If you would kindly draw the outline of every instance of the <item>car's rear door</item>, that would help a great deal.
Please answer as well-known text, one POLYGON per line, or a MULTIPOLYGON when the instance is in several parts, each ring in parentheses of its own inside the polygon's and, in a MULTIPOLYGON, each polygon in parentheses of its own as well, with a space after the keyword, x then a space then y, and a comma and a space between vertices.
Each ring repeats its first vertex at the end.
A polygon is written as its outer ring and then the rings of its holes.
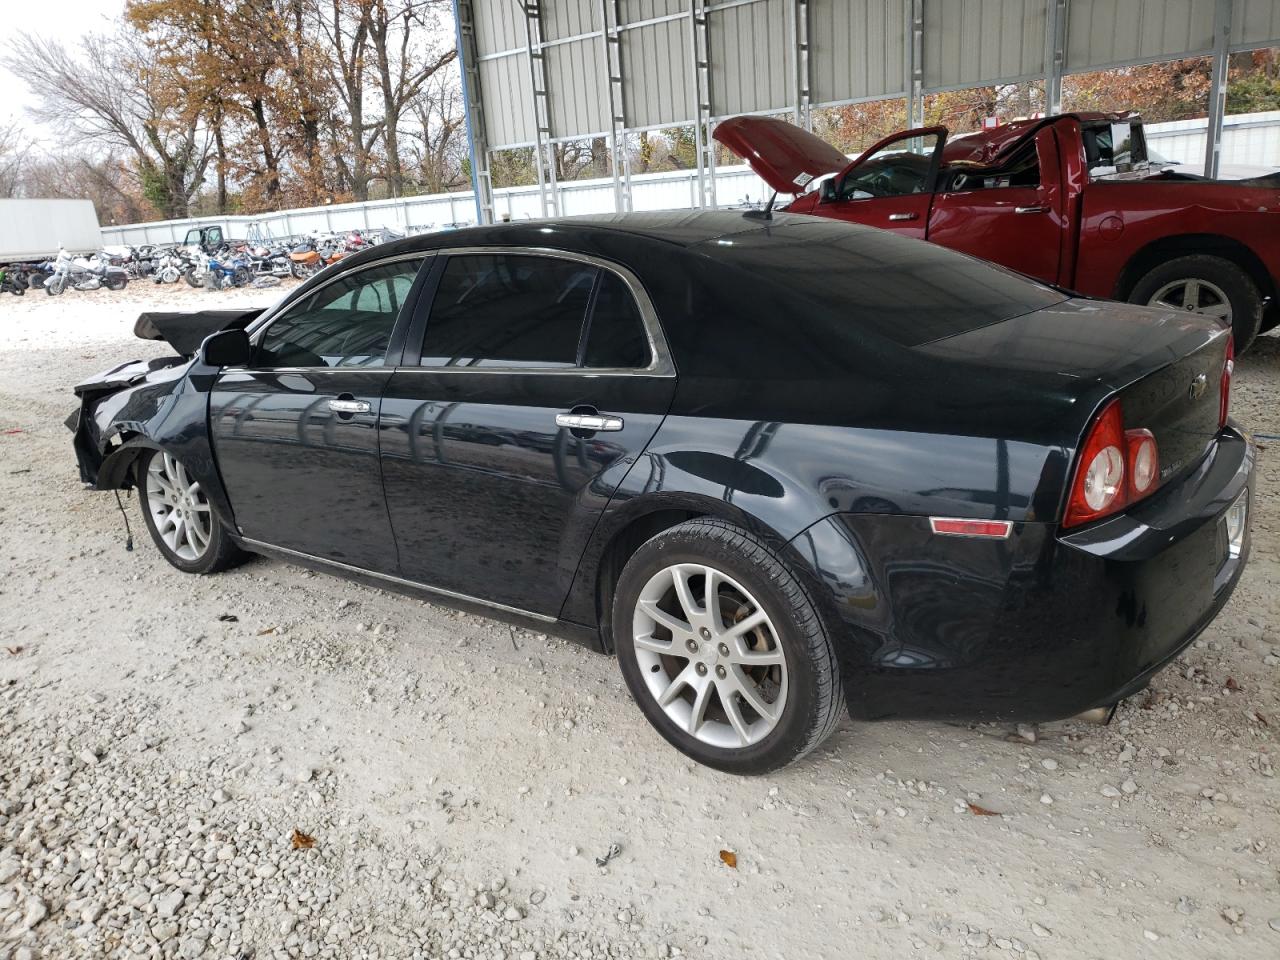
POLYGON ((985 259, 1051 283, 1061 282, 1062 247, 1069 234, 1064 192, 1060 177, 1059 151, 1052 127, 1044 127, 1000 165, 989 168, 952 168, 943 171, 929 218, 928 240, 985 259))
POLYGON ((420 321, 409 333, 405 363, 391 379, 383 396, 381 462, 389 514, 399 547, 402 577, 434 588, 547 616, 558 614, 586 540, 615 487, 655 433, 673 398, 676 378, 657 319, 641 284, 630 271, 596 258, 542 251, 489 248, 450 251, 438 259, 419 306, 420 321))
POLYGON ((284 310, 255 335, 254 359, 248 368, 225 369, 210 392, 210 420, 214 452, 241 534, 251 540, 382 573, 395 573, 397 558, 379 476, 377 420, 382 396, 400 351, 394 341, 402 311, 416 296, 415 280, 426 257, 414 254, 363 265, 336 276, 284 310))

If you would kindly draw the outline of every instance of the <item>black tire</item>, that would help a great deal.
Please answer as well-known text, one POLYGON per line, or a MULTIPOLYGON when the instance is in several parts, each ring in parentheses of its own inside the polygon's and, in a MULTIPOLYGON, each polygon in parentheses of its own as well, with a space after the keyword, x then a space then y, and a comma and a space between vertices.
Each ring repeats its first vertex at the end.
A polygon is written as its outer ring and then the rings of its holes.
POLYGON ((211 528, 208 544, 204 551, 193 559, 183 558, 166 543, 158 529, 151 499, 157 495, 150 487, 148 471, 153 459, 162 455, 160 451, 150 450, 141 455, 136 462, 135 481, 139 494, 139 500, 145 524, 155 544, 164 558, 173 566, 182 572, 201 575, 221 572, 242 563, 248 555, 238 547, 214 511, 210 510, 211 528))
POLYGON ((205 286, 203 278, 197 278, 193 267, 184 272, 183 277, 191 288, 199 289, 205 286))
POLYGON ((231 278, 231 285, 235 287, 241 287, 249 285, 252 281, 252 276, 249 270, 244 267, 236 267, 233 271, 231 278))
POLYGON ((760 775, 777 769, 811 752, 833 732, 846 706, 835 650, 822 619, 807 592, 786 561, 753 533, 717 518, 690 520, 656 535, 641 546, 627 562, 619 578, 612 608, 613 638, 623 677, 646 718, 670 744, 700 763, 734 775, 760 775), (782 712, 772 730, 755 743, 737 748, 715 746, 693 737, 668 717, 647 686, 638 662, 631 624, 644 584, 665 568, 679 562, 710 565, 743 585, 769 616, 785 661, 788 690, 782 712))
POLYGON ((1128 298, 1131 303, 1149 304, 1157 292, 1169 284, 1182 280, 1201 280, 1218 287, 1226 296, 1231 308, 1231 322, 1236 356, 1244 353, 1251 345, 1259 332, 1262 319, 1263 297, 1251 277, 1237 264, 1217 256, 1198 254, 1175 258, 1154 268, 1137 281, 1128 298))
POLYGON ((29 279, 29 287, 35 289, 39 289, 44 288, 47 275, 43 273, 33 273, 29 279))
POLYGON ((107 288, 112 291, 120 291, 125 289, 128 284, 128 277, 112 277, 106 281, 107 288))
POLYGON ((57 296, 62 294, 65 290, 67 281, 63 278, 54 278, 42 286, 48 296, 57 296))

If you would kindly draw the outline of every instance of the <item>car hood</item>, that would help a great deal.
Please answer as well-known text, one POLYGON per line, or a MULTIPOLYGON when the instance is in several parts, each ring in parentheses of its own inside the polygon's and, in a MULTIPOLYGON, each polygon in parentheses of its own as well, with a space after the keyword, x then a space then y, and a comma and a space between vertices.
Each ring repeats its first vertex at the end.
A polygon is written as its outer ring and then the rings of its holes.
POLYGON ((263 307, 247 310, 214 310, 190 312, 151 312, 140 314, 135 324, 134 333, 139 339, 165 341, 183 356, 192 356, 206 337, 213 333, 226 329, 242 329, 263 313, 263 307))
POLYGON ((799 194, 815 178, 842 170, 849 165, 849 159, 841 152, 816 136, 789 122, 770 117, 742 116, 723 121, 716 125, 713 138, 748 162, 753 171, 773 189, 781 193, 799 194))

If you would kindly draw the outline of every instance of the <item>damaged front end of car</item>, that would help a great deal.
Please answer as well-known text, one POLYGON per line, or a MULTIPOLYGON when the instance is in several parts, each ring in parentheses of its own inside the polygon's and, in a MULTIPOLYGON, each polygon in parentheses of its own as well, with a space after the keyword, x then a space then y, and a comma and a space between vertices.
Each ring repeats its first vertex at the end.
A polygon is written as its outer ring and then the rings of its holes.
POLYGON ((223 329, 245 328, 262 310, 142 314, 135 325, 135 333, 140 339, 164 340, 176 350, 174 356, 128 361, 81 382, 73 388, 80 403, 64 422, 71 431, 81 480, 89 488, 99 490, 130 489, 136 482, 133 466, 147 449, 163 450, 180 458, 206 491, 213 506, 229 522, 231 515, 212 456, 207 423, 209 389, 218 371, 200 362, 200 345, 206 337, 223 329))

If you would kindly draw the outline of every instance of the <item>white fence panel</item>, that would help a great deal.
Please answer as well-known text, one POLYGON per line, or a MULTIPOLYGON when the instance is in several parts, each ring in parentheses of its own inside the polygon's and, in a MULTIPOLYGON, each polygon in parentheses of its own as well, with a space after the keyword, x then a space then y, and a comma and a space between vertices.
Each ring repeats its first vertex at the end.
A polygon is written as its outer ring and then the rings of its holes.
MULTIPOLYGON (((406 232, 432 231, 475 222, 474 198, 470 192, 451 193, 291 210, 248 216, 208 217, 101 228, 105 244, 179 243, 191 226, 220 224, 229 237, 285 237, 304 233, 390 228, 406 232)), ((1229 116, 1224 119, 1222 163, 1280 168, 1280 111, 1229 116)), ((638 211, 688 209, 697 205, 697 174, 691 170, 633 175, 631 182, 633 208, 638 211)), ((1146 125, 1147 140, 1160 154, 1179 163, 1202 164, 1205 155, 1206 119, 1146 125)), ((560 208, 568 215, 611 213, 614 209, 613 180, 605 178, 563 182, 558 185, 560 208)), ((771 191, 746 165, 716 168, 716 199, 722 208, 767 201, 771 191)), ((515 220, 540 218, 542 207, 536 185, 494 190, 496 214, 515 220)))

